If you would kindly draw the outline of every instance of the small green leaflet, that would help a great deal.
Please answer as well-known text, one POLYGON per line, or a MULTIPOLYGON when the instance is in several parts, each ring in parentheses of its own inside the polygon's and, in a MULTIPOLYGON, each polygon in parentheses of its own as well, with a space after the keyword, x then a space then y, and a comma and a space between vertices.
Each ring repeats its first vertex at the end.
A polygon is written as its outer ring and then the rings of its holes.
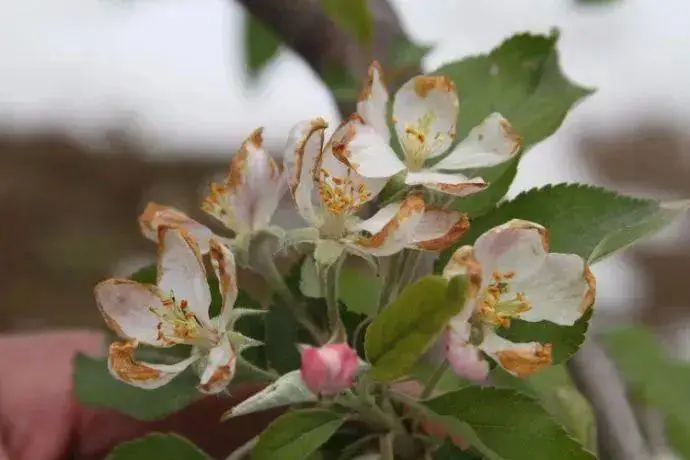
POLYGON ((324 9, 332 20, 341 28, 353 34, 360 44, 366 46, 371 44, 374 32, 374 24, 372 15, 369 9, 367 0, 321 0, 321 4, 324 9))
POLYGON ((563 460, 595 460, 595 456, 589 452, 566 432, 546 411, 537 401, 532 398, 510 389, 484 388, 473 386, 442 395, 423 404, 441 416, 452 417, 469 425, 482 445, 478 449, 488 449, 500 459, 511 460, 556 459, 563 460))
POLYGON ((150 435, 121 444, 114 448, 107 458, 107 460, 147 460, 151 459, 188 460, 211 460, 211 457, 206 454, 188 440, 180 436, 173 434, 167 434, 155 433, 150 435))
POLYGON ((352 267, 345 266, 341 268, 339 282, 339 293, 340 299, 346 306, 348 310, 352 312, 369 316, 373 316, 377 313, 379 300, 382 287, 382 280, 372 273, 366 274, 352 267))
POLYGON ((303 460, 313 453, 332 436, 345 421, 344 415, 322 410, 310 410, 292 411, 282 416, 276 420, 260 435, 259 440, 252 453, 252 460, 303 460))
POLYGON ((246 63, 246 67, 248 72, 251 77, 256 77, 277 54, 280 47, 280 41, 273 31, 248 12, 245 14, 244 35, 244 40, 246 63))
POLYGON ((410 371, 418 359, 440 335, 451 318, 459 313, 464 306, 467 289, 467 279, 463 276, 457 276, 449 281, 439 276, 426 276, 414 284, 407 286, 393 302, 368 327, 365 338, 365 350, 372 367, 370 374, 372 378, 383 381, 393 380, 404 375, 410 371))

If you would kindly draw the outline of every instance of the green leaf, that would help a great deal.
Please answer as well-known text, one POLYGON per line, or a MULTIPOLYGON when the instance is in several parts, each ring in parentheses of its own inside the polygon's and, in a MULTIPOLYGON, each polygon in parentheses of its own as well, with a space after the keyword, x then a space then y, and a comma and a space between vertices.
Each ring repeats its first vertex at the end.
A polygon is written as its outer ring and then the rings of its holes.
POLYGON ((587 448, 591 450, 596 450, 595 421, 591 407, 587 401, 576 388, 564 365, 555 365, 548 367, 533 375, 523 378, 515 377, 498 366, 492 371, 491 378, 492 383, 497 387, 514 389, 538 399, 545 409, 577 439, 587 448))
POLYGON ((299 324, 292 313, 284 304, 274 304, 265 316, 265 351, 269 366, 282 374, 291 371, 300 367, 301 358, 297 345, 300 341, 299 336, 299 324))
POLYGON ((361 45, 370 45, 373 39, 374 25, 373 18, 369 9, 367 0, 322 0, 321 5, 335 23, 343 29, 353 34, 361 45))
POLYGON ((559 34, 555 32, 548 36, 526 34, 514 35, 488 54, 469 58, 443 66, 435 73, 446 74, 453 79, 458 89, 460 101, 460 108, 457 128, 458 140, 463 139, 470 129, 477 125, 492 112, 500 112, 523 138, 525 147, 535 144, 552 134, 560 125, 567 113, 576 102, 593 91, 574 84, 563 75, 559 65, 556 47, 559 34))
POLYGON ((273 58, 277 54, 281 44, 279 39, 272 30, 248 12, 245 17, 244 38, 246 62, 248 72, 252 77, 256 77, 273 58))
POLYGON ((486 189, 468 196, 456 198, 450 205, 451 208, 468 214, 471 219, 475 219, 491 211, 496 205, 505 195, 508 191, 516 175, 519 162, 521 155, 517 155, 504 164, 498 165, 488 168, 484 168, 475 172, 472 177, 478 176, 484 178, 489 184, 486 189))
POLYGON ((448 439, 446 439, 439 449, 434 453, 433 460, 481 460, 481 458, 473 454, 466 451, 462 450, 456 446, 453 442, 448 439))
POLYGON ((414 284, 407 286, 397 298, 368 327, 365 338, 365 348, 367 357, 372 366, 370 374, 376 380, 393 380, 408 373, 418 359, 439 336, 450 319, 461 311, 464 305, 467 288, 467 280, 462 276, 455 277, 449 281, 439 276, 426 276, 414 284))
POLYGON ((260 436, 259 441, 253 451, 252 460, 301 460, 313 453, 334 434, 345 421, 345 416, 324 410, 303 410, 288 413, 275 420, 260 436))
POLYGON ((405 36, 401 36, 395 38, 391 48, 391 63, 394 68, 404 68, 408 66, 414 66, 419 67, 421 60, 431 51, 432 47, 430 46, 417 44, 411 41, 405 36))
POLYGON ((498 335, 514 342, 525 342, 534 341, 544 344, 552 344, 552 357, 554 365, 564 362, 572 356, 581 346, 585 339, 593 311, 592 307, 572 326, 562 326, 548 321, 532 322, 521 320, 512 320, 510 328, 497 328, 496 332, 498 335))
POLYGON ((294 404, 316 402, 317 398, 305 385, 301 378, 300 371, 296 370, 283 375, 270 385, 232 408, 223 415, 223 420, 233 417, 251 413, 294 404))
POLYGON ((602 188, 571 184, 559 184, 529 190, 500 205, 493 211, 474 220, 468 232, 451 248, 443 252, 436 265, 436 270, 441 270, 457 247, 473 243, 483 233, 514 218, 529 220, 545 226, 549 230, 550 251, 560 253, 571 253, 579 255, 592 264, 663 227, 686 208, 685 204, 675 205, 661 204, 657 201, 620 195, 602 188))
POLYGON ((370 316, 374 316, 378 309, 378 304, 382 287, 382 280, 374 274, 367 275, 361 271, 350 267, 345 266, 341 268, 339 282, 339 293, 340 299, 346 306, 349 311, 359 314, 370 316))
POLYGON ((107 460, 147 460, 157 458, 175 460, 210 460, 211 458, 188 440, 175 434, 168 434, 154 433, 147 436, 127 442, 121 444, 114 448, 107 458, 107 460))
POLYGON ((154 420, 162 418, 185 407, 202 396, 196 388, 199 381, 198 377, 189 368, 166 385, 157 389, 147 390, 134 387, 117 380, 108 372, 106 359, 96 359, 79 354, 75 359, 75 366, 74 377, 76 397, 82 404, 110 408, 140 420, 154 420))
POLYGON ((480 442, 486 447, 505 460, 557 459, 562 460, 594 460, 595 456, 587 451, 556 422, 536 400, 513 390, 493 388, 481 388, 472 386, 440 396, 425 403, 428 408, 440 415, 452 417, 468 424, 473 430, 480 442))
POLYGON ((690 398, 687 393, 690 386, 690 365, 667 356, 659 342, 652 333, 640 327, 628 326, 611 332, 604 336, 604 342, 610 355, 615 359, 618 370, 636 395, 640 396, 646 403, 658 408, 669 420, 669 435, 675 446, 690 458, 690 443, 687 436, 690 431, 690 398))

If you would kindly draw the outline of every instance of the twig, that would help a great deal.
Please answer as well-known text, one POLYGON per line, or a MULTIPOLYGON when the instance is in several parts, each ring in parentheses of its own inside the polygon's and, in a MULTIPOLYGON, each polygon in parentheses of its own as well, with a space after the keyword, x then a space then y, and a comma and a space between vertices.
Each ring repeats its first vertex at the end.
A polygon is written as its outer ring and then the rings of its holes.
MULTIPOLYGON (((246 10, 272 29, 281 39, 287 45, 304 58, 310 67, 323 79, 335 69, 342 69, 358 81, 362 81, 372 58, 371 54, 361 47, 352 34, 340 29, 320 6, 318 0, 238 0, 246 10)), ((399 20, 388 0, 369 0, 369 5, 374 22, 373 58, 383 61, 384 67, 390 60, 390 51, 395 40, 405 36, 399 20)), ((344 118, 354 111, 354 101, 339 102, 339 110, 344 118)), ((418 69, 410 68, 411 74, 417 73, 418 69)), ((398 79, 406 78, 411 75, 400 75, 398 79)))
POLYGON ((642 434, 633 410, 626 394, 626 388, 616 369, 614 364, 601 347, 591 337, 568 363, 568 367, 574 382, 580 391, 588 400, 593 408, 596 420, 598 453, 600 458, 607 458, 611 460, 650 460, 651 456, 642 434))

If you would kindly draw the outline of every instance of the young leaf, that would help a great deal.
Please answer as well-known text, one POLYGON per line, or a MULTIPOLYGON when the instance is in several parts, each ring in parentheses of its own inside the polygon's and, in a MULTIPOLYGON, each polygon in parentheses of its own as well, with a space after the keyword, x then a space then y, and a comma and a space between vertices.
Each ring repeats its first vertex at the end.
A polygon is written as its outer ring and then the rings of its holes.
POLYGON ((449 75, 454 81, 459 91, 460 108, 457 127, 457 141, 463 139, 466 134, 492 112, 500 112, 523 138, 525 147, 535 144, 552 134, 559 126, 573 105, 593 91, 572 83, 561 72, 556 49, 558 34, 554 32, 550 36, 525 34, 515 35, 487 54, 469 58, 443 66, 436 73, 449 75))
POLYGON ((276 35, 264 24, 249 13, 246 13, 244 30, 245 36, 244 41, 247 70, 251 77, 256 77, 278 52, 280 45, 280 41, 276 35))
POLYGON ((224 414, 222 420, 237 416, 283 406, 300 403, 315 402, 317 398, 304 384, 301 378, 299 370, 295 370, 284 375, 264 389, 238 404, 224 414))
POLYGON ((265 345, 264 347, 269 366, 282 374, 299 368, 300 364, 300 354, 296 345, 300 343, 299 336, 299 324, 286 305, 273 305, 264 317, 265 331, 265 345))
POLYGON ((252 453, 252 460, 284 460, 309 458, 309 455, 313 453, 334 434, 345 421, 344 415, 322 410, 302 410, 288 413, 275 420, 260 436, 259 440, 252 453))
POLYGON ((144 437, 123 443, 114 448, 107 458, 107 460, 145 460, 157 458, 165 459, 186 460, 210 460, 211 458, 188 440, 175 434, 167 434, 155 433, 144 437))
POLYGON ((557 423, 550 416, 536 400, 513 390, 493 388, 482 388, 473 386, 442 395, 423 404, 439 415, 452 417, 468 424, 484 447, 489 449, 503 459, 510 460, 555 459, 564 460, 595 460, 595 456, 586 450, 557 423))
POLYGON ((471 244, 484 232, 513 218, 529 220, 542 225, 548 229, 551 252, 578 254, 592 264, 656 231, 669 223, 686 208, 685 204, 671 206, 652 200, 624 196, 602 188, 570 184, 559 184, 529 190, 500 205, 493 211, 474 220, 470 229, 455 246, 443 252, 436 265, 436 270, 441 270, 457 247, 462 245, 471 244))
POLYGON ((360 314, 372 316, 377 312, 382 284, 381 279, 373 274, 368 276, 360 271, 350 267, 345 266, 341 268, 339 283, 339 293, 340 299, 346 306, 349 311, 360 314))
POLYGON ((372 43, 374 27, 373 18, 369 9, 367 0, 322 0, 322 6, 332 20, 340 27, 353 34, 360 44, 365 46, 372 43))
POLYGON ((687 392, 690 387, 690 365, 670 358, 666 355, 659 342, 651 333, 639 327, 629 326, 610 332, 603 338, 608 351, 614 358, 620 373, 636 394, 642 397, 645 402, 660 409, 669 420, 669 434, 676 448, 690 455, 690 443, 687 438, 687 433, 690 433, 690 399, 687 392))
POLYGON ((79 354, 75 359, 74 381, 76 398, 83 404, 114 409, 121 413, 140 420, 154 420, 162 418, 185 407, 202 396, 197 389, 199 379, 192 370, 188 369, 165 386, 152 390, 141 389, 116 380, 108 371, 105 359, 96 359, 79 354))
POLYGON ((385 381, 401 377, 410 371, 417 360, 441 334, 450 319, 461 311, 464 305, 467 288, 467 280, 461 276, 455 277, 449 281, 439 276, 426 276, 416 283, 406 287, 402 292, 372 323, 367 330, 365 338, 365 350, 372 367, 370 374, 374 379, 385 381))

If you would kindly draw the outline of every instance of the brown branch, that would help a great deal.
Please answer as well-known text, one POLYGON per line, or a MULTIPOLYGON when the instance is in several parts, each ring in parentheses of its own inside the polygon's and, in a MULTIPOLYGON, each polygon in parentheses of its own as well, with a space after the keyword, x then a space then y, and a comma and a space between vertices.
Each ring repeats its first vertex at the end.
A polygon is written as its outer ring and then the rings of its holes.
MULTIPOLYGON (((373 53, 362 48, 353 35, 339 28, 320 6, 318 0, 238 0, 249 12, 274 31, 284 43, 305 59, 307 63, 324 81, 331 72, 338 71, 346 72, 357 81, 363 81, 369 64, 372 59, 378 59, 385 66, 390 60, 391 48, 397 39, 405 36, 398 17, 387 0, 368 0, 374 22, 374 32, 373 53)), ((354 111, 354 101, 339 102, 339 109, 343 118, 354 111)))
POLYGON ((633 409, 627 397, 626 387, 618 373, 615 365, 603 349, 591 337, 568 363, 568 367, 574 382, 582 394, 587 398, 594 410, 596 419, 598 452, 600 458, 607 458, 613 460, 648 460, 652 458, 642 434, 633 409))

